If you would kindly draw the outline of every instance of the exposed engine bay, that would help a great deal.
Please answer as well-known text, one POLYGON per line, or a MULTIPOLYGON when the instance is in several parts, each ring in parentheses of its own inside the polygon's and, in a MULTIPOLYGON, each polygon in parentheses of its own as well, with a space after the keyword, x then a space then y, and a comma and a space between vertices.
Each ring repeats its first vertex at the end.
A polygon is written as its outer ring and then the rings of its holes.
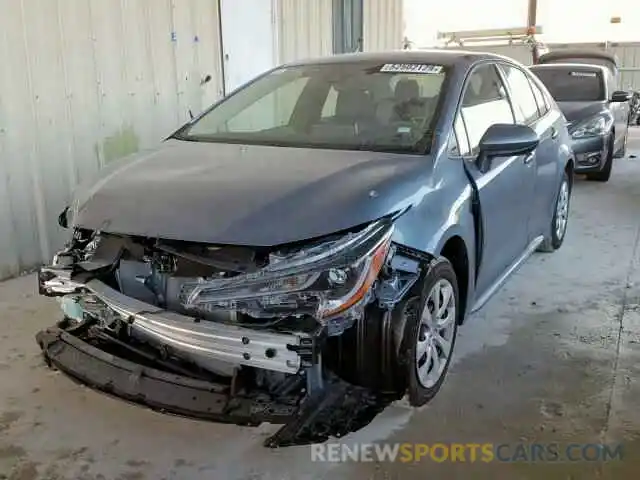
POLYGON ((352 230, 312 241, 277 248, 210 245, 76 229, 67 247, 56 255, 51 266, 39 269, 39 292, 59 299, 65 318, 55 327, 37 334, 47 362, 92 387, 162 411, 207 419, 253 425, 266 421, 286 424, 266 445, 281 446, 323 441, 332 436, 341 436, 365 426, 392 401, 402 397, 406 388, 396 366, 403 361, 400 350, 406 316, 414 314, 415 288, 433 258, 392 243, 393 222, 383 220, 352 230))

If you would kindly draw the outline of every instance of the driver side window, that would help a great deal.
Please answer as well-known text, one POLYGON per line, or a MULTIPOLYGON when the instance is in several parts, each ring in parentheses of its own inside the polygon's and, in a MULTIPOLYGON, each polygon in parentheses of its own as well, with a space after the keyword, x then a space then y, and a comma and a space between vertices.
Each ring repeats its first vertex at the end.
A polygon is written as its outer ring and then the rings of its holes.
POLYGON ((483 64, 475 69, 468 78, 465 90, 456 121, 455 128, 461 155, 477 155, 479 151, 479 142, 486 131, 491 125, 499 123, 515 123, 514 116, 506 89, 500 76, 494 64, 483 64), (466 130, 467 139, 461 139, 460 134, 466 130), (462 124, 465 128, 461 128, 462 124))

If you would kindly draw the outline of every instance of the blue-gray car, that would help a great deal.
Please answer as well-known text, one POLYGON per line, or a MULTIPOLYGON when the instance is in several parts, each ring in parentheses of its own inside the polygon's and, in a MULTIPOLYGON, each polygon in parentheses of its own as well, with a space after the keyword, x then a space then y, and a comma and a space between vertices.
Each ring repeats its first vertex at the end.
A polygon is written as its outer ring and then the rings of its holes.
POLYGON ((562 245, 567 229, 574 161, 564 117, 542 83, 522 65, 498 55, 451 51, 406 51, 336 56, 277 67, 235 91, 179 129, 157 148, 109 165, 95 182, 80 187, 58 222, 71 231, 68 244, 38 276, 40 294, 58 298, 64 318, 36 336, 47 363, 94 388, 161 411, 203 419, 249 425, 266 421, 285 425, 265 443, 270 446, 312 443, 360 429, 391 402, 405 396, 413 407, 425 404, 440 390, 449 366, 459 325, 483 306, 535 250, 551 252, 562 245))
POLYGON ((566 118, 568 130, 572 138, 572 147, 576 160, 576 173, 585 173, 588 180, 606 182, 610 179, 614 158, 623 158, 626 154, 626 148, 630 115, 630 92, 616 90, 617 79, 616 69, 601 65, 585 63, 590 59, 586 57, 583 63, 548 63, 531 66, 530 70, 541 80, 555 100, 566 118))

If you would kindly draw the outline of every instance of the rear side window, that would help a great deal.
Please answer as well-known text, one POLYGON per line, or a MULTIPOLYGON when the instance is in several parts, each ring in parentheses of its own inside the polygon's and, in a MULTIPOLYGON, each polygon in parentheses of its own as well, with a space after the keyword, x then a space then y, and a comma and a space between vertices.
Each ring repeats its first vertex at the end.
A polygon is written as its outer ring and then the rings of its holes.
POLYGON ((540 116, 544 116, 550 109, 550 106, 545 95, 536 84, 535 82, 529 79, 538 108, 540 116))
POLYGON ((529 124, 539 118, 538 105, 531 85, 525 73, 518 68, 507 65, 502 65, 502 68, 505 73, 506 79, 510 89, 512 101, 516 116, 517 123, 529 124))
POLYGON ((471 154, 477 154, 480 139, 491 125, 501 123, 514 123, 514 117, 505 87, 498 73, 494 64, 486 64, 478 67, 472 72, 468 79, 459 114, 463 118, 456 120, 455 128, 461 154, 466 154, 465 150, 469 150, 471 154), (468 143, 461 137, 464 133, 463 125, 466 126, 466 131, 468 138, 468 143))
POLYGON ((577 66, 575 67, 540 67, 531 70, 541 81, 555 100, 559 102, 566 102, 597 101, 604 100, 605 96, 604 81, 601 71, 596 71, 592 69, 577 66))

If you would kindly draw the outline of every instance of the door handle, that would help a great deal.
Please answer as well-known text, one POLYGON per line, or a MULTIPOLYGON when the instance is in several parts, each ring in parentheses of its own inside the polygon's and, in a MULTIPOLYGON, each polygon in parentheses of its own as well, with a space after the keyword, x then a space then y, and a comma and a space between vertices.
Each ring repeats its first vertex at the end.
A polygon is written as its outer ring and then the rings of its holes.
POLYGON ((559 132, 555 127, 551 127, 551 137, 552 139, 556 139, 558 137, 559 133, 559 132))
POLYGON ((535 152, 532 152, 525 156, 525 157, 523 161, 524 164, 530 164, 533 160, 535 157, 535 152))

